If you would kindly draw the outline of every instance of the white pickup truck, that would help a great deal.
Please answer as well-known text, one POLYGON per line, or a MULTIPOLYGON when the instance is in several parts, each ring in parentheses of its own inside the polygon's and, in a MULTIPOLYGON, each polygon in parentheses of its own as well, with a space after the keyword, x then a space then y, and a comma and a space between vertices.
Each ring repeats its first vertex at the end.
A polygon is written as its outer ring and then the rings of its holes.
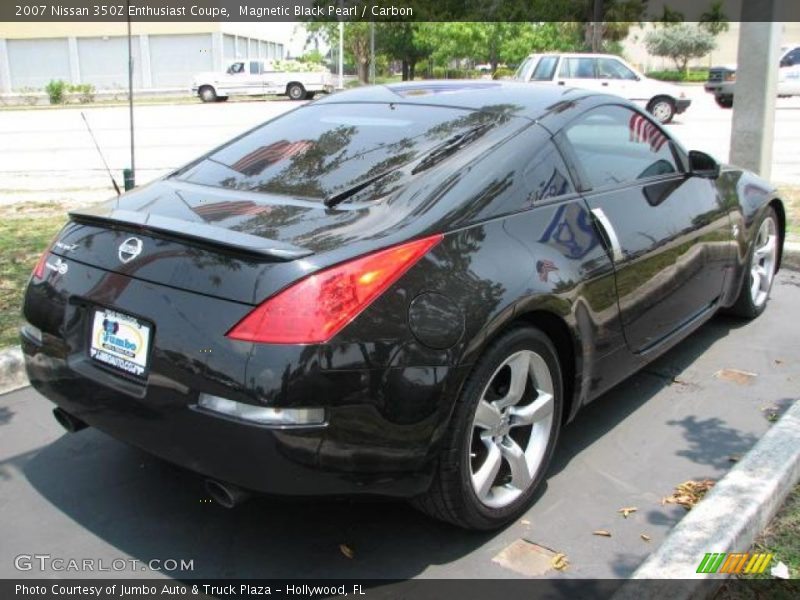
POLYGON ((313 97, 315 93, 321 92, 330 93, 333 89, 332 75, 326 70, 278 70, 272 60, 256 59, 241 59, 229 63, 224 72, 204 72, 194 75, 192 83, 192 93, 198 95, 203 102, 223 101, 234 95, 263 95, 270 94, 285 95, 294 101, 313 97))

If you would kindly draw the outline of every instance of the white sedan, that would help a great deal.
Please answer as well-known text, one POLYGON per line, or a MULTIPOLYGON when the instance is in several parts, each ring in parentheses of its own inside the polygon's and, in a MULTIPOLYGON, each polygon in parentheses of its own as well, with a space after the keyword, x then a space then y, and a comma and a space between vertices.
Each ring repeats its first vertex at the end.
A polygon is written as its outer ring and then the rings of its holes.
POLYGON ((517 69, 514 79, 526 82, 551 83, 555 85, 574 87, 606 92, 618 95, 641 105, 661 123, 669 123, 675 115, 684 112, 689 106, 691 102, 680 87, 645 77, 617 55, 564 53, 530 54, 517 69))

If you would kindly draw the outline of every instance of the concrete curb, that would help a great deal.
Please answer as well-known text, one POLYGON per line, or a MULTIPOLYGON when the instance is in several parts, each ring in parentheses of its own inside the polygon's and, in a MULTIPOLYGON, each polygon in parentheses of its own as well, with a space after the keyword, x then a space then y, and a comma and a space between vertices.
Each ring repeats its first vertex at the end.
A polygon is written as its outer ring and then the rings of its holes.
POLYGON ((800 271, 800 242, 786 241, 784 244, 784 249, 782 259, 782 267, 791 270, 800 271))
POLYGON ((0 350, 0 395, 28 385, 28 381, 24 366, 24 362, 22 353, 20 347, 13 347, 0 350))
POLYGON ((756 536, 767 526, 800 476, 800 401, 796 401, 781 418, 744 457, 674 529, 665 541, 635 572, 614 597, 615 600, 668 597, 672 600, 678 600, 705 596, 721 583, 726 575, 696 573, 697 566, 707 552, 742 552, 747 550, 756 536))

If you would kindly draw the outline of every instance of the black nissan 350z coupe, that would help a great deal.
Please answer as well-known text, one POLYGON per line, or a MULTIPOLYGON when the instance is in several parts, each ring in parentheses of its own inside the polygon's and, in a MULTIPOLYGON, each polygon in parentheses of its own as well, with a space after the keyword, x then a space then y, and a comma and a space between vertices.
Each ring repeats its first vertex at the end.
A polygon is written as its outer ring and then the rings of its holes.
POLYGON ((92 209, 75 212, 36 266, 25 295, 22 343, 31 384, 56 404, 56 417, 70 431, 89 425, 205 476, 210 495, 230 507, 250 493, 293 495, 373 494, 405 498, 437 518, 471 529, 497 528, 524 512, 545 475, 561 429, 585 405, 690 334, 721 308, 750 319, 764 311, 781 256, 786 215, 773 187, 749 172, 719 164, 702 152, 688 152, 645 112, 619 98, 585 91, 498 82, 424 82, 362 88, 320 99, 257 127, 155 182, 92 209))

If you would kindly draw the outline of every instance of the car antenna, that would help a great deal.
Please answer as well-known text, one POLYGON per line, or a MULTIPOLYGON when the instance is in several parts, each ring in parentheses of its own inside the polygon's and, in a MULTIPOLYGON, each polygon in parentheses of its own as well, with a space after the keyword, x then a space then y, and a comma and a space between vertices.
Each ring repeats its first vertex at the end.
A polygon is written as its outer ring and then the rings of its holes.
POLYGON ((93 141, 95 146, 109 176, 111 180, 113 186, 118 196, 122 195, 120 189, 106 160, 87 120, 83 111, 80 112, 81 116, 93 141))

